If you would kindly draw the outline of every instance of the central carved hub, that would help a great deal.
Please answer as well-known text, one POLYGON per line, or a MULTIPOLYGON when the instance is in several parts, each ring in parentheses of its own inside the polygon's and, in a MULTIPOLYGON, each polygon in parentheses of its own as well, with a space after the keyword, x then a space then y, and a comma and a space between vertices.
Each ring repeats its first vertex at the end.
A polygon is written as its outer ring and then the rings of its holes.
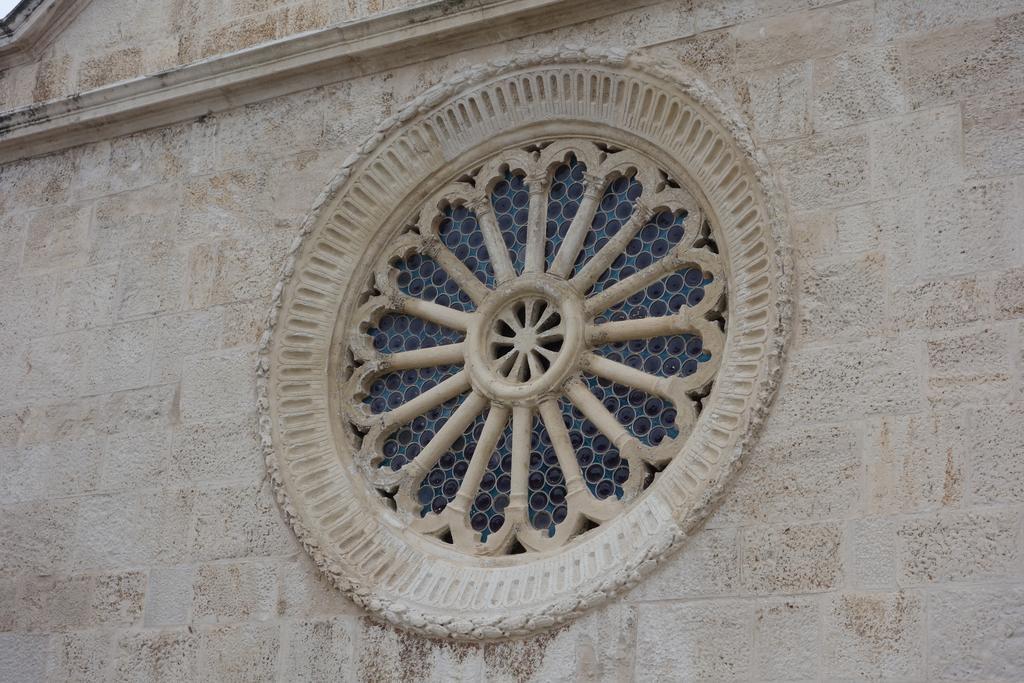
POLYGON ((504 308, 493 321, 488 349, 490 359, 499 375, 514 383, 523 383, 538 379, 546 373, 557 359, 563 345, 565 334, 564 320, 556 304, 540 296, 530 296, 513 302, 504 308))
POLYGON ((466 348, 466 365, 475 389, 493 400, 510 405, 534 405, 556 392, 568 377, 577 370, 583 343, 583 305, 581 297, 563 279, 542 274, 524 274, 497 287, 480 306, 467 333, 466 348))

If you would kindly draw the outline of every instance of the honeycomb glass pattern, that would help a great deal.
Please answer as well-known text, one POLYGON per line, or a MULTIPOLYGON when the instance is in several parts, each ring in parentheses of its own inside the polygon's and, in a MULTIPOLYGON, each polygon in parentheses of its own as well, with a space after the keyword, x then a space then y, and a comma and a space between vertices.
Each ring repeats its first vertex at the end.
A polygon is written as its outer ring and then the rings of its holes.
POLYGON ((421 505, 420 515, 425 516, 430 513, 439 514, 455 499, 470 463, 486 419, 486 410, 479 415, 463 434, 459 436, 426 475, 420 485, 417 495, 418 500, 421 505))
POLYGON ((442 219, 438 226, 438 233, 445 246, 455 254, 479 280, 489 287, 493 287, 495 280, 493 271, 484 241, 483 235, 474 212, 465 206, 449 207, 444 210, 442 219))
POLYGON ((514 269, 518 273, 522 273, 525 265, 526 236, 528 220, 529 192, 523 175, 506 172, 504 178, 496 184, 491 193, 491 203, 504 243, 509 251, 514 269))
POLYGON ((567 162, 556 169, 551 181, 547 211, 545 254, 548 267, 550 267, 558 248, 561 244, 578 209, 585 190, 584 179, 587 167, 573 155, 567 162))
POLYGON ((617 419, 620 424, 643 444, 650 446, 658 446, 666 438, 676 438, 679 433, 675 423, 677 412, 673 403, 669 400, 654 396, 640 390, 590 375, 584 375, 584 380, 593 394, 601 401, 605 409, 617 419))
POLYGON ((527 481, 528 519, 533 527, 552 536, 556 533, 557 525, 564 521, 568 514, 566 481, 548 432, 539 417, 534 418, 531 433, 531 451, 527 481))
POLYGON ((621 176, 608 185, 602 197, 599 207, 592 220, 591 229, 585 237, 583 248, 577 258, 574 268, 576 272, 611 239, 632 216, 636 200, 641 196, 643 190, 642 185, 636 177, 632 176, 621 176))
POLYGON ((505 523, 505 510, 508 505, 511 488, 512 454, 511 449, 512 439, 511 424, 507 423, 491 455, 469 512, 469 518, 472 529, 480 534, 481 541, 485 542, 490 534, 499 531, 505 523))
POLYGON ((620 457, 619 451, 604 434, 571 403, 563 398, 561 402, 563 420, 569 432, 571 441, 576 453, 576 457, 588 489, 596 498, 603 500, 613 496, 620 499, 623 494, 622 484, 629 478, 629 464, 620 457))
POLYGON ((395 267, 398 272, 397 283, 400 290, 407 295, 465 312, 474 311, 475 307, 472 301, 459 287, 455 280, 431 257, 417 254, 396 261, 395 267))
POLYGON ((460 342, 463 338, 462 334, 431 322, 407 315, 389 313, 381 317, 375 326, 370 327, 368 331, 375 349, 383 353, 392 353, 415 350, 460 342))
POLYGON ((628 505, 659 475, 672 445, 687 437, 678 414, 700 415, 696 402, 706 393, 715 374, 701 371, 720 363, 728 309, 711 226, 684 193, 660 189, 680 186, 656 181, 667 173, 630 162, 603 166, 603 160, 621 151, 616 147, 596 147, 583 154, 555 152, 543 158, 544 142, 519 153, 515 172, 500 159, 459 176, 457 187, 473 196, 460 197, 445 189, 446 204, 436 224, 415 227, 422 244, 388 259, 399 293, 435 304, 430 307, 402 302, 401 296, 377 297, 384 309, 362 325, 374 348, 384 356, 411 351, 398 362, 429 364, 432 349, 445 359, 428 368, 393 371, 376 378, 359 402, 369 415, 382 416, 414 400, 448 377, 464 371, 468 389, 454 398, 422 402, 423 413, 381 437, 372 456, 379 470, 401 478, 404 466, 420 455, 462 403, 472 397, 479 408, 462 434, 430 462, 421 462, 427 473, 414 482, 402 480, 394 499, 399 511, 412 515, 430 536, 459 546, 472 537, 476 554, 543 551, 545 542, 558 543, 567 522, 577 531, 600 523, 618 506, 628 505), (693 262, 649 284, 640 283, 598 312, 584 307, 575 324, 589 328, 575 342, 560 328, 557 343, 545 347, 547 369, 563 354, 575 354, 571 370, 548 392, 511 402, 498 400, 475 374, 480 366, 495 363, 490 354, 468 363, 475 342, 485 333, 491 347, 520 343, 526 355, 537 340, 502 317, 508 329, 486 316, 513 309, 489 308, 493 295, 502 307, 522 304, 515 296, 516 281, 557 277, 561 282, 578 280, 583 303, 683 248, 695 253, 693 262), (593 219, 583 235, 569 275, 549 272, 585 197, 597 197, 593 219), (544 227, 542 244, 530 244, 531 194, 526 179, 549 173, 539 221, 544 227), (499 408, 507 416, 491 452, 475 453, 488 416, 499 408), (631 235, 603 273, 588 272, 585 266, 627 228, 631 235), (569 395, 568 382, 582 382, 608 414, 584 413, 569 395), (562 417, 572 451, 558 456, 542 415, 562 417), (465 287, 441 266, 453 258, 464 265, 482 286, 465 287), (529 453, 513 457, 513 434, 522 418, 529 424, 529 453), (480 479, 473 490, 463 489, 458 516, 451 509, 472 469, 480 479), (641 224, 630 223, 640 203, 660 207, 641 224), (673 314, 692 308, 691 328, 682 333, 673 314), (487 206, 495 221, 481 220, 469 206, 487 206), (586 494, 568 500, 569 482, 579 482, 586 494), (525 508, 510 507, 513 491, 525 494, 525 508), (665 378, 672 378, 664 396, 650 387, 665 378), (508 256, 488 253, 487 244, 503 244, 508 256), (627 367, 585 361, 590 354, 627 367), (645 321, 634 338, 629 335, 631 321, 645 321), (614 322, 627 324, 594 331, 590 328, 614 322), (539 160, 531 168, 522 153, 539 160), (527 258, 538 259, 527 272, 527 258), (701 240, 686 232, 699 229, 701 240))

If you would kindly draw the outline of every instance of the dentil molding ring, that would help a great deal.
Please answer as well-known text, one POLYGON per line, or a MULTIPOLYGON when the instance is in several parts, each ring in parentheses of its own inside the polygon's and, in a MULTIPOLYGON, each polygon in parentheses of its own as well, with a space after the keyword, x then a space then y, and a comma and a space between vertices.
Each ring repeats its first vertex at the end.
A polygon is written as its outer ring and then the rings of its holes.
POLYGON ((553 626, 635 584, 701 521, 752 443, 778 382, 789 315, 789 279, 783 219, 771 176, 741 120, 687 69, 638 56, 567 48, 470 69, 423 93, 387 122, 349 159, 316 204, 289 256, 261 345, 258 384, 263 449, 279 501, 303 545, 337 586, 365 608, 397 625, 436 637, 475 640, 517 636, 553 626))

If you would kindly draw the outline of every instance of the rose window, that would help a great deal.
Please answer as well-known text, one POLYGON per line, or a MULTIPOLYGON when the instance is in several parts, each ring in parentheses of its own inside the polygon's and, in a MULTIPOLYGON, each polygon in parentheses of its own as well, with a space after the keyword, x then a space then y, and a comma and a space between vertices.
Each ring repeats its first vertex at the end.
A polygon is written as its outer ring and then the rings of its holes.
POLYGON ((528 146, 505 149, 473 168, 464 169, 428 199, 397 237, 388 240, 373 265, 348 343, 352 361, 342 391, 347 420, 359 445, 355 463, 375 491, 413 530, 470 554, 498 555, 540 551, 559 546, 617 515, 651 484, 689 436, 720 366, 726 326, 726 291, 713 226, 680 180, 638 151, 599 141, 576 139, 540 139, 528 146))

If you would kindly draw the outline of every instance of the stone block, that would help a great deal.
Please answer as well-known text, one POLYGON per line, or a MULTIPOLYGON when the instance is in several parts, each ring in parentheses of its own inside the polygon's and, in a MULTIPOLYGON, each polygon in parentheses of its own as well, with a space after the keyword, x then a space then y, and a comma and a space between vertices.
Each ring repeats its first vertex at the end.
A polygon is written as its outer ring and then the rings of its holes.
POLYGON ((869 139, 865 130, 849 129, 770 145, 765 148, 795 209, 816 209, 864 202, 869 199, 869 139))
POLYGON ((952 28, 975 22, 980 19, 1012 14, 1020 11, 1020 5, 1014 0, 986 0, 982 2, 964 2, 964 0, 934 0, 924 3, 913 0, 879 0, 876 4, 876 25, 879 38, 888 40, 909 34, 914 34, 952 28))
POLYGON ((871 514, 918 512, 959 506, 963 501, 967 468, 973 434, 962 412, 936 413, 929 412, 921 415, 889 416, 870 422, 867 431, 864 463, 865 471, 865 506, 871 514))
POLYGON ((966 98, 963 103, 963 127, 965 166, 971 176, 984 177, 1024 173, 1024 93, 1015 89, 966 98))
POLYGON ((758 603, 754 612, 754 645, 753 668, 758 680, 776 681, 816 680, 818 668, 817 650, 820 625, 820 609, 816 601, 801 598, 785 600, 768 600, 758 603))
POLYGON ((49 271, 83 266, 86 262, 90 220, 93 207, 86 205, 72 205, 42 209, 36 212, 29 218, 23 256, 21 261, 23 269, 29 271, 49 271))
POLYGON ((738 70, 745 71, 833 53, 869 40, 874 33, 873 18, 873 3, 859 0, 823 10, 809 11, 740 24, 732 29, 735 37, 738 70))
MULTIPOLYGON (((619 681, 632 679, 635 665, 635 642, 637 631, 637 616, 634 608, 619 604, 609 604, 588 613, 579 619, 575 628, 570 627, 520 640, 491 643, 483 646, 483 679, 504 682, 531 680, 619 681)), ((462 646, 435 654, 434 659, 438 664, 434 677, 441 677, 442 665, 452 671, 460 658, 466 663, 461 665, 470 671, 476 659, 474 648, 462 646)))
POLYGON ((60 331, 81 329, 108 325, 114 323, 114 313, 118 282, 118 274, 117 265, 111 263, 73 271, 64 276, 59 284, 56 299, 56 329, 60 331))
POLYGON ((964 175, 961 161, 962 137, 959 107, 944 107, 876 122, 869 124, 871 153, 870 158, 873 191, 878 196, 904 195, 923 188, 929 188, 958 183, 964 175))
POLYGON ((952 279, 932 280, 897 288, 892 292, 892 324, 896 331, 923 329, 945 329, 974 322, 988 317, 992 298, 986 286, 975 277, 965 277, 952 279))
POLYGON ((744 465, 725 494, 722 503, 706 524, 715 527, 759 523, 806 522, 844 518, 856 508, 861 484, 861 444, 857 431, 847 426, 832 425, 817 427, 800 426, 775 429, 770 422, 765 432, 751 451, 744 465))
POLYGON ((19 588, 19 581, 16 579, 0 579, 0 633, 6 632, 15 631, 17 626, 17 595, 19 588))
POLYGON ((833 259, 808 263, 800 274, 800 336, 806 339, 832 339, 839 338, 862 339, 884 329, 888 318, 888 287, 885 256, 877 252, 870 252, 853 258, 833 259))
POLYGON ((1016 585, 986 587, 950 588, 931 592, 928 603, 928 677, 933 680, 1020 680, 1024 675, 1024 650, 1020 642, 1021 626, 1024 622, 1024 587, 1016 585))
POLYGON ((77 521, 78 499, 64 498, 55 500, 39 501, 3 506, 0 510, 0 575, 9 575, 17 573, 54 573, 69 565, 69 553, 74 549, 74 531, 77 521))
MULTIPOLYGON (((81 395, 84 391, 84 383, 87 366, 81 362, 88 359, 97 345, 91 332, 81 331, 39 338, 25 343, 15 366, 11 384, 18 402, 49 400, 81 395)), ((95 371, 94 367, 87 371, 95 371)))
POLYGON ((284 667, 292 680, 313 681, 336 681, 357 682, 355 662, 357 658, 353 636, 357 627, 356 617, 339 617, 334 619, 297 622, 284 625, 284 667))
POLYGON ((120 275, 122 284, 117 305, 117 318, 122 320, 179 310, 183 304, 187 258, 185 253, 171 242, 137 242, 123 248, 120 275))
POLYGON ((100 484, 100 473, 103 456, 103 445, 101 437, 85 437, 85 438, 55 442, 51 444, 32 444, 20 447, 0 448, 0 459, 4 463, 0 474, 0 501, 10 503, 78 494, 93 490, 100 484))
MULTIPOLYGON (((629 600, 661 600, 735 593, 739 590, 740 576, 738 533, 736 529, 705 528, 695 532, 679 552, 659 564, 657 569, 629 594, 629 600)), ((716 514, 708 523, 713 524, 718 521, 716 514)))
POLYGON ((140 320, 111 327, 87 331, 84 346, 84 358, 73 359, 81 366, 81 390, 87 394, 128 390, 145 386, 149 379, 152 355, 155 342, 155 327, 152 320, 140 320))
POLYGON ((843 567, 841 547, 842 533, 839 524, 814 524, 808 525, 777 527, 752 527, 744 529, 741 538, 741 578, 744 589, 757 593, 801 593, 831 590, 841 584, 843 574, 843 567))
POLYGON ((856 50, 818 59, 813 62, 813 118, 815 127, 820 130, 838 128, 905 112, 908 106, 901 79, 901 64, 898 49, 891 47, 856 50))
POLYGON ((752 609, 747 603, 729 600, 717 600, 683 604, 664 603, 644 605, 639 608, 637 640, 637 651, 644 655, 636 670, 636 681, 686 681, 701 680, 730 681, 747 680, 751 673, 752 633, 750 627, 752 609))
POLYGON ((797 421, 804 423, 836 422, 870 415, 921 410, 923 406, 921 391, 920 351, 908 341, 888 338, 875 338, 870 340, 839 345, 802 348, 789 352, 789 369, 784 377, 776 409, 778 418, 787 424, 797 421))
POLYGON ((968 494, 972 503, 989 504, 1009 503, 1018 504, 1024 501, 1024 460, 1021 456, 1024 451, 1024 410, 1019 403, 1004 405, 994 405, 971 411, 971 439, 964 449, 969 453, 971 474, 968 484, 968 494))
POLYGON ((280 628, 274 623, 250 623, 206 629, 201 632, 198 666, 203 675, 217 681, 244 683, 276 680, 277 663, 280 649, 280 628))
POLYGON ((750 72, 736 78, 736 91, 756 134, 763 140, 776 140, 807 135, 811 131, 810 120, 811 77, 810 62, 794 62, 778 67, 750 72))
POLYGON ((119 81, 126 80, 142 73, 142 50, 136 46, 114 50, 100 56, 86 59, 78 66, 78 90, 85 91, 119 81))
POLYGON ((6 189, 0 197, 0 215, 46 206, 60 206, 66 204, 71 197, 69 189, 79 170, 79 150, 70 150, 64 152, 31 159, 20 160, 0 166, 0 185, 6 189))
POLYGON ((718 30, 698 33, 694 35, 660 44, 644 50, 653 56, 668 60, 674 60, 687 65, 711 77, 718 77, 732 72, 735 66, 735 38, 730 30, 718 30))
POLYGON ((696 31, 701 32, 765 17, 801 11, 828 4, 826 0, 703 0, 695 3, 692 11, 695 19, 696 31))
POLYGON ((924 600, 921 595, 909 592, 885 593, 858 593, 844 592, 833 596, 826 605, 824 611, 823 653, 825 678, 833 680, 894 679, 906 680, 919 679, 923 672, 924 628, 924 600))
POLYGON ((58 297, 54 281, 51 276, 33 276, 35 277, 13 278, 6 280, 7 284, 0 293, 0 340, 24 340, 45 335, 53 330, 56 304, 58 297))
POLYGON ((21 265, 21 260, 28 220, 28 216, 24 214, 9 214, 0 216, 0 275, 7 280, 11 280, 15 278, 21 265))
POLYGON ((197 494, 194 519, 193 544, 193 555, 199 560, 214 560, 239 557, 285 555, 297 550, 293 535, 282 519, 281 514, 268 485, 249 485, 242 487, 228 487, 203 490, 197 494))
POLYGON ((114 574, 30 577, 24 581, 19 598, 19 624, 22 629, 32 631, 75 630, 106 626, 125 627, 141 623, 146 576, 141 571, 114 574))
POLYGON ((182 479, 180 474, 175 471, 169 457, 170 449, 170 434, 164 430, 133 434, 113 435, 109 439, 102 469, 101 485, 104 490, 137 490, 141 488, 156 488, 182 479))
POLYGON ((46 679, 47 658, 50 636, 43 634, 0 633, 0 669, 6 680, 14 682, 28 682, 42 681, 46 679))
POLYGON ((261 562, 234 562, 201 565, 198 569, 193 586, 193 620, 204 625, 225 620, 240 621, 265 619, 274 615, 277 607, 277 573, 275 564, 261 562))
POLYGON ((279 566, 279 579, 277 613, 284 617, 298 617, 304 619, 323 618, 341 615, 362 615, 362 610, 335 586, 329 578, 318 569, 310 557, 304 553, 297 553, 295 556, 284 561, 279 566))
POLYGON ((266 321, 269 309, 266 301, 261 298, 253 301, 227 305, 223 307, 224 324, 222 340, 223 347, 228 348, 239 346, 256 346, 267 326, 266 321))
POLYGON ((176 565, 167 567, 154 567, 149 570, 144 609, 144 625, 148 627, 189 624, 190 620, 196 568, 191 565, 176 565))
POLYGON ((1024 37, 1024 13, 1018 13, 989 21, 976 22, 926 34, 907 41, 903 48, 905 84, 912 108, 959 101, 982 94, 1008 90, 1019 91, 1024 79, 1024 52, 1020 49, 1024 37))
POLYGON ((1024 268, 1005 272, 997 275, 994 286, 994 297, 997 319, 1012 319, 1024 317, 1024 268))
POLYGON ((113 681, 176 681, 197 680, 201 670, 198 664, 199 636, 182 629, 176 630, 130 632, 120 635, 116 645, 112 667, 113 681))
POLYGON ((151 380, 155 383, 175 382, 180 379, 183 361, 186 356, 214 351, 220 348, 222 335, 226 327, 224 310, 213 308, 199 311, 160 317, 156 322, 156 338, 151 380))
POLYGON ((190 252, 188 266, 187 300, 194 309, 211 305, 232 303, 266 296, 280 278, 280 268, 294 235, 283 231, 271 232, 260 229, 243 239, 227 239, 212 243, 196 245, 190 252))
POLYGON ((1015 374, 1011 357, 1011 330, 996 326, 987 326, 966 331, 961 331, 929 339, 927 343, 928 377, 928 398, 934 403, 957 405, 966 403, 981 404, 1002 404, 1012 396, 1017 397, 1020 392, 1015 380, 1015 374))
POLYGON ((255 411, 255 354, 246 348, 189 356, 184 361, 181 386, 181 415, 186 422, 196 422, 227 415, 251 414, 255 411))
POLYGON ((1021 522, 1015 510, 987 512, 969 512, 908 520, 900 523, 896 533, 899 548, 900 574, 906 585, 960 580, 979 581, 989 579, 1002 579, 1021 576, 1020 553, 1016 540, 1021 522))
POLYGON ((110 630, 94 630, 56 634, 52 636, 48 661, 48 679, 56 681, 79 681, 83 682, 105 680, 113 657, 113 643, 114 637, 110 630))
POLYGON ((174 183, 161 183, 154 186, 124 192, 99 198, 96 203, 88 259, 90 264, 118 261, 139 242, 153 242, 163 239, 182 239, 177 226, 178 208, 181 201, 182 185, 174 183))
POLYGON ((201 482, 229 481, 238 482, 256 482, 264 476, 265 470, 258 437, 256 420, 253 416, 243 415, 215 419, 208 421, 181 424, 174 434, 171 455, 175 471, 186 480, 201 482))
POLYGON ((90 568, 180 563, 188 557, 190 528, 192 516, 194 491, 167 489, 157 492, 111 494, 91 496, 81 500, 74 545, 74 566, 84 569, 90 568))

